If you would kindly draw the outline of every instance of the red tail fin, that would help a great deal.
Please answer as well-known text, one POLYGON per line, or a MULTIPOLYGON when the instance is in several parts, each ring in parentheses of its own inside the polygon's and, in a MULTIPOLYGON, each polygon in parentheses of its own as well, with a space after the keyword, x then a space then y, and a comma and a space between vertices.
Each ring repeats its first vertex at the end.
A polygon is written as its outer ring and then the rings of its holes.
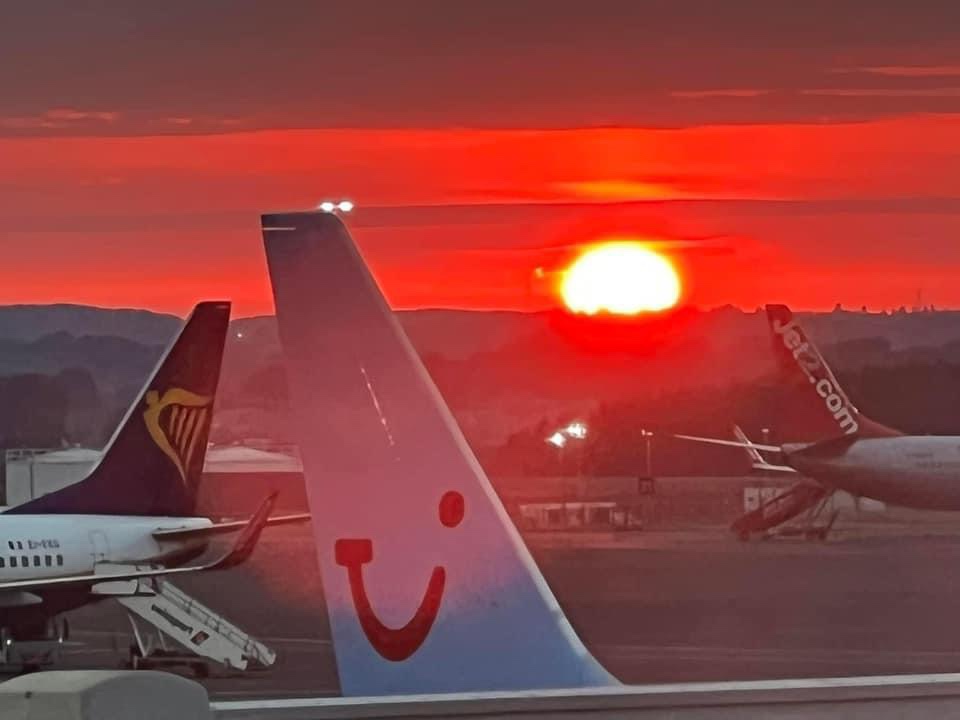
POLYGON ((795 432, 812 436, 807 438, 791 437, 792 440, 821 440, 846 435, 869 436, 885 436, 901 434, 864 417, 851 402, 813 342, 809 338, 788 307, 783 305, 767 305, 767 312, 773 346, 782 377, 789 390, 786 411, 792 415, 788 420, 800 426, 795 432))

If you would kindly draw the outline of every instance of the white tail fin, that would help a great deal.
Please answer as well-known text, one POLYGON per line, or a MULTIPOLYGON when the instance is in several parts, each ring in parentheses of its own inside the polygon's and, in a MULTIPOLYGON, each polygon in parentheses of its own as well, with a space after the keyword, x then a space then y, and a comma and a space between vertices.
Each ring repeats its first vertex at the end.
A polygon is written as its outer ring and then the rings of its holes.
POLYGON ((341 221, 326 212, 264 215, 263 230, 280 332, 287 365, 318 554, 342 689, 345 695, 448 692, 590 686, 616 683, 584 648, 567 621, 341 221))

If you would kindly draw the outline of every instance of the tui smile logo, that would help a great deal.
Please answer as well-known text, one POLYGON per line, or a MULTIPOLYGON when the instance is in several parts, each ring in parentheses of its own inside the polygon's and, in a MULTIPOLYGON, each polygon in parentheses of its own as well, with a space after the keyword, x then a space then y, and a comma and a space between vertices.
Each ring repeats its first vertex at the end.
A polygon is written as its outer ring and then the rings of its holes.
MULTIPOLYGON (((419 649, 427 638, 438 615, 445 587, 446 572, 443 566, 434 566, 421 601, 412 618, 400 628, 392 628, 382 623, 373 608, 366 590, 363 574, 363 566, 373 561, 373 544, 370 538, 336 540, 334 549, 336 563, 346 568, 353 601, 360 624, 369 642, 378 653, 387 660, 399 662, 407 659, 419 649)), ((442 496, 438 506, 440 523, 449 528, 457 527, 463 519, 465 510, 464 499, 460 493, 451 490, 442 496)))
POLYGON ((162 452, 174 463, 184 484, 187 484, 187 474, 210 413, 211 397, 196 394, 181 388, 170 388, 162 396, 155 390, 148 391, 145 400, 147 407, 143 414, 144 420, 150 436, 162 452))

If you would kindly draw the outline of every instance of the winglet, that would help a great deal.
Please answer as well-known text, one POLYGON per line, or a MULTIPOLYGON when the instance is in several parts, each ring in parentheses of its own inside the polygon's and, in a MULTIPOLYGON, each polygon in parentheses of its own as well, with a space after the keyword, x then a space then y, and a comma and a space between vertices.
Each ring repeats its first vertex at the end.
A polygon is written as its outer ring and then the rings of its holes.
POLYGON ((740 426, 734 423, 733 429, 734 435, 737 441, 742 443, 748 457, 752 465, 762 464, 767 464, 767 462, 756 448, 752 446, 752 443, 740 426))
POLYGON ((151 568, 132 567, 126 570, 110 570, 79 575, 29 579, 0 582, 0 592, 15 590, 50 590, 58 588, 81 587, 91 587, 103 583, 153 578, 169 577, 196 572, 223 570, 232 568, 246 561, 253 552, 275 504, 278 493, 275 491, 269 495, 236 538, 229 550, 217 559, 200 565, 190 566, 151 568))
POLYGON ((278 491, 273 491, 264 501, 236 538, 230 551, 220 559, 205 569, 212 570, 222 570, 234 567, 244 562, 251 556, 268 521, 278 496, 278 491))

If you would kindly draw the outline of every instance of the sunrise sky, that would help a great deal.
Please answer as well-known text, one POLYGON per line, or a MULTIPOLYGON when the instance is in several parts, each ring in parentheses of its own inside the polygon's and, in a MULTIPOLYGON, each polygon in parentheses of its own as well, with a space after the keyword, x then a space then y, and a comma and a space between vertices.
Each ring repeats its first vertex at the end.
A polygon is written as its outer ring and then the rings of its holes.
POLYGON ((729 303, 748 308, 776 300, 815 310, 843 305, 879 309, 922 302, 960 308, 960 44, 955 41, 960 5, 943 2, 603 2, 423 2, 32 2, 4 7, 0 37, 0 303, 66 301, 184 312, 199 298, 232 297, 239 316, 272 311, 257 221, 261 211, 314 207, 322 199, 348 197, 359 205, 351 225, 396 306, 538 309, 556 305, 556 273, 588 243, 610 237, 648 238, 677 264, 686 283, 684 301, 704 308, 729 303))

